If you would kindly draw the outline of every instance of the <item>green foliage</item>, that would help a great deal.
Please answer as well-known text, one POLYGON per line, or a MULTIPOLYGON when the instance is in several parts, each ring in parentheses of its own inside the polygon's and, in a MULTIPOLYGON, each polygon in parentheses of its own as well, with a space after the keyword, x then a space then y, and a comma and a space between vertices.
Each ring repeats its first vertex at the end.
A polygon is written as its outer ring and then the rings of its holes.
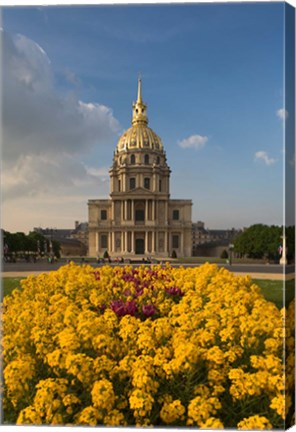
POLYGON ((104 253, 103 257, 105 258, 103 259, 109 259, 109 255, 107 249, 104 253))
MULTIPOLYGON (((29 253, 45 253, 49 252, 50 248, 50 241, 41 234, 36 232, 31 232, 27 235, 22 232, 12 233, 7 231, 3 231, 3 241, 8 247, 8 254, 16 254, 29 253)), ((60 257, 60 242, 53 240, 52 245, 53 252, 55 256, 60 257)))
POLYGON ((55 240, 52 240, 52 248, 54 256, 57 256, 55 257, 60 258, 60 251, 61 247, 59 242, 55 240))
MULTIPOLYGON (((261 224, 256 224, 251 226, 238 236, 234 241, 235 251, 239 253, 243 256, 246 256, 252 258, 266 258, 278 261, 280 257, 278 250, 282 243, 283 227, 273 225, 269 226, 261 224)), ((287 240, 287 256, 290 261, 294 259, 295 255, 295 226, 290 226, 285 228, 285 233, 287 240)))
POLYGON ((222 252, 220 257, 223 259, 227 259, 228 257, 228 253, 226 249, 225 248, 222 252))
MULTIPOLYGON (((277 261, 280 257, 278 250, 280 245, 282 244, 283 227, 273 225, 269 226, 262 224, 256 224, 249 227, 234 240, 234 250, 244 256, 251 258, 266 258, 277 261)), ((288 256, 291 260, 294 256, 294 252, 295 248, 294 245, 295 227, 287 227, 286 232, 288 248, 288 256)))

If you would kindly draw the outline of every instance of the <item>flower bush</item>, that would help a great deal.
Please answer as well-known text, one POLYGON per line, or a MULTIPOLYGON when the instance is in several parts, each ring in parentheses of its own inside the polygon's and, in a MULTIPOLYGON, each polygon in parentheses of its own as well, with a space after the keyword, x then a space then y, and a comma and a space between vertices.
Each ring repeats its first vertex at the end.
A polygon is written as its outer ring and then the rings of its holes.
POLYGON ((139 426, 190 426, 213 429, 226 428, 251 429, 266 429, 283 428, 292 400, 285 392, 285 381, 289 392, 293 393, 294 339, 292 321, 286 315, 293 317, 293 303, 288 310, 278 310, 274 304, 265 300, 249 277, 237 277, 225 269, 209 264, 189 269, 156 266, 135 268, 106 266, 95 270, 89 265, 79 266, 72 263, 55 271, 35 277, 31 276, 22 281, 22 288, 4 299, 4 320, 3 343, 4 365, 4 413, 6 422, 21 424, 139 426), (283 349, 287 362, 287 372, 283 361, 283 349))

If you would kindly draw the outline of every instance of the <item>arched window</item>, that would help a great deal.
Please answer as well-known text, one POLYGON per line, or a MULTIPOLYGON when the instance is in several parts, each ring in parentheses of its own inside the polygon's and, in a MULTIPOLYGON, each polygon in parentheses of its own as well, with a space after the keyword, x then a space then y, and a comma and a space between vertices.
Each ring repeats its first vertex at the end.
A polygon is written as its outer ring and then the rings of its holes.
POLYGON ((160 158, 161 157, 157 156, 157 161, 156 162, 158 166, 160 163, 160 158))
POLYGON ((149 156, 147 153, 144 157, 144 164, 147 165, 149 164, 149 156))
POLYGON ((135 156, 136 155, 132 154, 130 159, 130 163, 133 164, 135 164, 135 156))

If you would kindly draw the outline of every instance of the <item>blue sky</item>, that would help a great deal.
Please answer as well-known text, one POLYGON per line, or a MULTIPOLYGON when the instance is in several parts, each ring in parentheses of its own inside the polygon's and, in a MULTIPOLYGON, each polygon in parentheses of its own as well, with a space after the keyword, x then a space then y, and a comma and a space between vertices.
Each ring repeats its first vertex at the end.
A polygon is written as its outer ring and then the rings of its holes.
POLYGON ((5 35, 4 53, 8 60, 3 72, 8 84, 4 86, 4 99, 9 101, 4 120, 7 124, 3 148, 4 185, 2 226, 10 231, 29 230, 38 225, 61 228, 74 226, 74 220, 87 220, 87 199, 107 197, 109 192, 108 173, 116 143, 121 133, 130 126, 132 102, 136 97, 138 73, 142 75, 143 97, 148 106, 149 125, 162 139, 171 171, 171 197, 193 200, 192 221, 203 220, 208 228, 225 228, 249 226, 254 223, 283 224, 283 126, 285 121, 283 64, 284 22, 284 3, 273 3, 201 4, 96 6, 24 7, 4 8, 2 24, 5 35))

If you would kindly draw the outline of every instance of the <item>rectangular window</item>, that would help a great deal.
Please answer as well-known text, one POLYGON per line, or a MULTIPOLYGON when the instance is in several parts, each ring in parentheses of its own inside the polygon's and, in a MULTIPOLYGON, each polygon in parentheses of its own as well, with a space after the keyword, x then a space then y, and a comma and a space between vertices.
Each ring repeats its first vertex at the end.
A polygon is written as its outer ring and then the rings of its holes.
POLYGON ((129 188, 130 190, 135 189, 136 185, 136 179, 134 178, 130 178, 129 181, 129 188))
POLYGON ((150 189, 150 178, 144 178, 144 188, 149 189, 150 189))
POLYGON ((121 180, 118 180, 118 190, 120 193, 121 189, 121 180))
POLYGON ((139 209, 141 210, 136 210, 135 213, 135 221, 144 221, 145 219, 145 215, 144 210, 139 209))
POLYGON ((108 248, 108 239, 107 234, 101 234, 100 243, 101 249, 105 249, 108 248))
POLYGON ((174 249, 178 249, 179 247, 179 235, 173 235, 172 238, 172 246, 174 249))
POLYGON ((179 210, 173 210, 173 220, 179 220, 179 210))
POLYGON ((101 220, 107 220, 107 211, 105 210, 101 210, 101 220))

